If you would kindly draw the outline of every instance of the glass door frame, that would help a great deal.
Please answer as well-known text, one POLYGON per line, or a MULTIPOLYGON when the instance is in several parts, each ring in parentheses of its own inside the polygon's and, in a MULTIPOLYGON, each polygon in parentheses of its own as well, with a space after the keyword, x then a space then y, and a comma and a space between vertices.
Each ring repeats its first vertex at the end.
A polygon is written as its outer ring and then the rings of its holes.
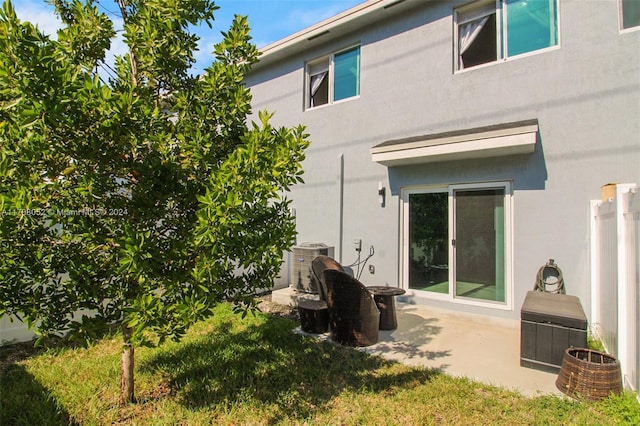
POLYGON ((507 181, 489 182, 430 186, 426 185, 418 186, 410 186, 401 188, 400 207, 400 279, 401 287, 406 290, 408 295, 412 294, 421 298, 444 301, 460 304, 472 305, 504 310, 513 310, 513 302, 514 285, 513 276, 513 233, 512 204, 513 200, 512 193, 512 183, 507 181), (452 242, 455 231, 454 192, 461 190, 482 190, 484 189, 499 189, 504 190, 504 258, 505 301, 501 302, 478 299, 460 298, 455 296, 455 289, 452 284, 455 277, 455 254, 452 242), (409 234, 409 195, 423 193, 448 193, 448 216, 449 264, 448 279, 450 284, 448 293, 438 293, 419 290, 409 288, 409 261, 410 257, 409 234))

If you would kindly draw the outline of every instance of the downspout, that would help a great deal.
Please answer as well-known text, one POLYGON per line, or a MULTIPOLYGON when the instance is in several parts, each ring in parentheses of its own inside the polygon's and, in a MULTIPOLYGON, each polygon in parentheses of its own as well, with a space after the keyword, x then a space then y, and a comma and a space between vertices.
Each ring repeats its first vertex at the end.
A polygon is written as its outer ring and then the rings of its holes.
POLYGON ((293 217, 295 233, 295 237, 293 246, 287 251, 286 265, 287 265, 286 271, 287 277, 286 283, 288 283, 288 288, 293 284, 292 263, 292 252, 294 247, 298 245, 298 235, 297 216, 297 212, 296 208, 292 208, 291 211, 293 217))
POLYGON ((597 222, 598 208, 601 203, 601 200, 590 200, 590 281, 591 285, 590 292, 590 318, 591 330, 595 337, 601 340, 603 339, 601 325, 601 314, 598 303, 600 299, 599 276, 598 248, 599 238, 597 222))
POLYGON ((338 262, 342 263, 343 246, 344 232, 344 156, 342 152, 338 156, 339 166, 339 170, 337 176, 338 196, 339 194, 338 203, 338 224, 339 228, 338 230, 339 234, 338 239, 338 252, 337 256, 338 262))

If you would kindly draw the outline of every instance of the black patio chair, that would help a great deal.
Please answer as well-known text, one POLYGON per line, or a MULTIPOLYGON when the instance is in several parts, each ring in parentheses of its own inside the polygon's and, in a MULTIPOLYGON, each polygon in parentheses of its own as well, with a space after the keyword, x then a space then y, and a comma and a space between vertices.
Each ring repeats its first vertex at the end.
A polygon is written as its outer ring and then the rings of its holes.
POLYGON ((324 279, 327 289, 327 303, 329 311, 330 324, 332 339, 338 343, 353 346, 368 346, 374 344, 378 341, 378 336, 380 313, 371 294, 362 283, 355 278, 342 271, 330 269, 326 269, 323 273, 324 279))
POLYGON ((301 328, 303 331, 316 334, 328 331, 330 327, 330 317, 327 304, 327 292, 322 272, 327 269, 344 270, 340 263, 328 256, 324 255, 318 255, 312 260, 311 275, 312 279, 315 280, 315 286, 319 291, 319 300, 308 300, 303 298, 298 300, 298 310, 300 318, 301 328))
POLYGON ((327 301, 327 289, 326 285, 324 281, 323 272, 329 269, 336 270, 344 272, 345 271, 342 265, 334 259, 328 256, 324 255, 318 255, 313 259, 312 264, 312 269, 313 277, 317 283, 317 287, 319 290, 319 296, 320 300, 327 301))

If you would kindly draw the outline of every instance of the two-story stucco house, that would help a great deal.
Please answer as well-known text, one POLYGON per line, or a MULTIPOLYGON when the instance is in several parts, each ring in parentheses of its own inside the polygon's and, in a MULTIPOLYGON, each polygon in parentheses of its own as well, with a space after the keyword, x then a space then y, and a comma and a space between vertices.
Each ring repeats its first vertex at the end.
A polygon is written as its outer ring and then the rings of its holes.
POLYGON ((323 243, 335 248, 335 257, 346 266, 357 259, 353 240, 362 240, 362 258, 374 251, 360 280, 366 284, 404 287, 407 302, 517 319, 527 291, 533 289, 538 269, 552 257, 562 270, 567 293, 578 296, 588 316, 590 304, 589 200, 601 198, 601 185, 613 182, 640 183, 640 2, 629 0, 465 0, 443 1, 411 0, 371 0, 263 48, 261 58, 246 80, 253 93, 254 109, 275 111, 275 125, 306 124, 312 142, 305 161, 305 184, 295 187, 290 195, 297 215, 298 242, 323 243))

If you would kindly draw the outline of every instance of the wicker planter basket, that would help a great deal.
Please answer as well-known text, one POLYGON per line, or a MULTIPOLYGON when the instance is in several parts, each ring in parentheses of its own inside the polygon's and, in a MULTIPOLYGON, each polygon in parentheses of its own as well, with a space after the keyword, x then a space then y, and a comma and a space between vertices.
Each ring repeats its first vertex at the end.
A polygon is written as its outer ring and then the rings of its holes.
POLYGON ((556 387, 562 392, 571 397, 583 398, 592 402, 606 398, 612 393, 620 394, 623 388, 622 383, 620 363, 616 358, 608 354, 590 349, 578 348, 569 348, 565 350, 559 375, 556 381, 556 387))

